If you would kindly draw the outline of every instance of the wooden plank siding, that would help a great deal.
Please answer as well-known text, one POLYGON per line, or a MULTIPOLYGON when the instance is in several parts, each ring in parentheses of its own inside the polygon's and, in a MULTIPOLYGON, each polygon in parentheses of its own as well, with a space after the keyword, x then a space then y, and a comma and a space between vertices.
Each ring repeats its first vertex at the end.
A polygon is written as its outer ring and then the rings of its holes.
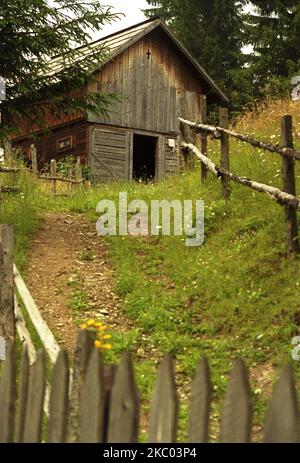
MULTIPOLYGON (((88 123, 84 121, 79 121, 68 125, 65 125, 48 133, 39 136, 35 142, 37 151, 38 167, 39 169, 45 164, 49 163, 54 158, 58 160, 64 158, 68 155, 76 156, 80 156, 82 160, 87 159, 88 153, 88 123), (72 148, 65 151, 58 151, 58 141, 62 139, 70 137, 73 137, 73 143, 72 148)), ((24 139, 13 141, 13 145, 17 146, 23 150, 26 159, 32 141, 27 138, 24 139)))
POLYGON ((96 74, 96 80, 89 84, 89 91, 111 92, 122 96, 122 101, 115 104, 111 109, 109 117, 88 114, 88 122, 99 123, 128 128, 137 129, 166 134, 178 134, 178 122, 177 118, 179 114, 189 117, 193 120, 200 120, 200 96, 202 92, 202 86, 200 81, 191 71, 160 30, 154 30, 104 66, 104 68, 96 74), (149 50, 151 54, 149 59, 147 54, 149 50))
POLYGON ((116 180, 129 180, 129 170, 128 170, 130 151, 130 135, 129 131, 115 128, 107 128, 99 126, 90 128, 90 143, 89 162, 93 175, 94 181, 101 182, 116 180))

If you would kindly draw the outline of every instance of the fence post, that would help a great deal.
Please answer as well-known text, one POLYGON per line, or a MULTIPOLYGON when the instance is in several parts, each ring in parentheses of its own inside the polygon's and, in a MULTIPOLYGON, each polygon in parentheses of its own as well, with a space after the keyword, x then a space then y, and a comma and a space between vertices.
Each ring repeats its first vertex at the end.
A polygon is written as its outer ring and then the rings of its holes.
POLYGON ((15 337, 15 326, 14 303, 13 270, 13 248, 14 242, 13 225, 1 225, 0 223, 0 335, 7 341, 14 341, 15 337))
POLYGON ((52 159, 50 165, 50 175, 53 179, 51 182, 52 186, 51 188, 51 192, 54 194, 56 194, 56 186, 57 168, 57 164, 55 159, 52 159))
MULTIPOLYGON (((297 221, 297 213, 295 208, 290 205, 285 205, 286 236, 287 255, 291 256, 299 252, 298 232, 297 221)), ((282 156, 282 170, 283 190, 286 192, 296 196, 295 167, 295 160, 286 156, 282 156)), ((281 120, 281 145, 293 149, 293 140, 292 115, 284 115, 281 120)))
MULTIPOLYGON (((229 171, 230 169, 230 154, 229 135, 222 133, 221 136, 221 167, 229 171)), ((220 123, 220 127, 228 129, 229 125, 228 108, 224 107, 220 107, 219 112, 220 123)), ((222 194, 224 198, 229 198, 230 194, 230 182, 228 178, 224 177, 222 179, 222 194)))
POLYGON ((12 150, 12 146, 10 141, 6 139, 5 141, 4 139, 4 162, 8 162, 11 155, 12 150))
MULTIPOLYGON (((200 122, 204 125, 207 121, 207 102, 206 95, 201 95, 200 98, 200 122)), ((207 136, 205 133, 201 133, 200 138, 200 150, 206 157, 207 155, 207 136)), ((202 162, 201 164, 201 181, 203 182, 206 180, 208 171, 207 172, 207 168, 202 162)))
POLYGON ((69 187, 69 192, 71 195, 72 191, 72 189, 73 183, 72 185, 73 179, 73 168, 71 165, 68 169, 68 173, 69 187))
POLYGON ((78 183, 81 183, 83 178, 82 169, 82 167, 80 157, 78 157, 75 169, 75 178, 78 183))
POLYGON ((30 147, 31 155, 32 170, 34 173, 38 173, 37 155, 37 153, 36 146, 33 144, 32 143, 30 147))

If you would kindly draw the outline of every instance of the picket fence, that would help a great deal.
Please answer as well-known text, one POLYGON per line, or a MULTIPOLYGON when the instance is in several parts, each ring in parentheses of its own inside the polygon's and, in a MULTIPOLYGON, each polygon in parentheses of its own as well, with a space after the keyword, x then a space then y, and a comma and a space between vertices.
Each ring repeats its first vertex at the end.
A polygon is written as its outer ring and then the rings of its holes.
MULTIPOLYGON (((100 351, 94 348, 94 341, 90 332, 80 330, 71 371, 69 367, 67 352, 60 350, 51 375, 51 388, 48 418, 44 413, 45 390, 48 376, 45 353, 40 351, 34 364, 30 366, 26 347, 23 348, 21 364, 17 371, 15 347, 13 343, 7 346, 7 359, 3 362, 0 386, 0 443, 37 443, 43 442, 56 443, 72 442, 91 443, 137 443, 139 438, 140 398, 134 377, 134 371, 130 353, 124 354, 118 366, 104 365, 100 351)), ((219 441, 223 443, 247 443, 251 441, 252 416, 251 395, 248 372, 242 360, 237 360, 233 366, 226 395, 222 406, 219 441)), ((287 365, 274 388, 272 397, 268 406, 264 430, 264 441, 270 443, 291 442, 300 442, 300 424, 293 368, 287 365)), ((172 356, 166 356, 160 367, 153 395, 149 420, 148 441, 152 443, 175 443, 177 438, 178 412, 179 408, 172 356)), ((204 357, 199 363, 196 374, 191 386, 188 438, 190 443, 206 443, 209 439, 209 430, 212 390, 208 362, 204 357)))

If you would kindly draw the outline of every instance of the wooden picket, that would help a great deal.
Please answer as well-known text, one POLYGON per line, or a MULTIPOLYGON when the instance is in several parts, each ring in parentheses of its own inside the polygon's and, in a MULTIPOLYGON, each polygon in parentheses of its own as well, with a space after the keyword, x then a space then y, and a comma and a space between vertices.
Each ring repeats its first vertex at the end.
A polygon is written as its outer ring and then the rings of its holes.
POLYGON ((16 435, 16 443, 21 443, 23 442, 25 426, 26 409, 28 398, 29 374, 30 368, 30 364, 27 346, 25 345, 22 352, 21 368, 20 375, 19 393, 18 404, 17 422, 16 435))
POLYGON ((193 443, 204 443, 208 442, 209 434, 209 421, 212 387, 210 377, 210 372, 208 362, 206 358, 202 358, 198 366, 195 377, 192 383, 191 390, 189 425, 189 441, 193 443))
POLYGON ((99 352, 95 348, 90 357, 88 367, 84 381, 82 391, 80 407, 80 427, 79 438, 80 442, 93 443, 102 443, 104 434, 103 426, 104 422, 104 402, 103 371, 103 363, 99 352))
MULTIPOLYGON (((38 353, 36 362, 30 366, 27 348, 23 348, 19 379, 16 378, 17 365, 15 347, 10 343, 7 347, 7 358, 3 364, 0 382, 0 442, 36 443, 45 441, 49 443, 62 443, 68 441, 68 428, 74 424, 68 419, 70 414, 69 399, 73 394, 69 386, 70 371, 67 352, 60 351, 52 372, 49 414, 46 427, 42 426, 44 413, 43 408, 46 380, 46 359, 43 350, 38 353)), ((72 390, 74 387, 79 407, 73 410, 77 415, 76 441, 84 443, 138 443, 139 425, 139 395, 134 377, 134 370, 131 357, 128 353, 124 354, 114 375, 110 368, 104 368, 102 357, 98 350, 91 348, 92 341, 86 332, 81 332, 76 350, 78 358, 73 359, 77 369, 73 377, 72 390), (85 369, 82 363, 88 358, 85 369), (110 394, 106 393, 109 384, 110 394), (110 381, 106 378, 108 370, 110 381)), ((251 443, 252 411, 248 372, 242 360, 237 360, 232 369, 222 409, 219 441, 223 443, 251 443)), ((264 441, 268 443, 300 442, 300 419, 293 368, 288 365, 283 371, 278 382, 275 386, 267 411, 264 433, 264 441)), ((150 413, 149 443, 176 443, 177 433, 178 402, 172 356, 166 356, 161 365, 154 390, 150 413)), ((209 426, 212 391, 209 366, 206 358, 201 358, 191 388, 190 402, 189 443, 203 443, 209 441, 209 426)))
POLYGON ((134 374, 130 354, 124 354, 120 364, 116 372, 110 400, 110 407, 107 442, 112 443, 133 443, 137 441, 138 437, 139 413, 139 397, 134 378, 134 374))
POLYGON ((242 360, 237 360, 233 368, 223 406, 221 421, 221 428, 220 441, 224 443, 232 442, 233 443, 246 443, 250 442, 251 436, 251 394, 248 377, 248 373, 242 360))
POLYGON ((277 384, 274 389, 267 414, 265 429, 265 442, 270 443, 296 443, 300 442, 300 420, 295 383, 294 372, 289 364, 283 371, 281 376, 277 384))
POLYGON ((48 430, 48 443, 65 443, 67 436, 67 422, 69 398, 69 374, 68 357, 66 351, 61 350, 59 354, 55 365, 53 369, 52 378, 49 415, 48 430))
POLYGON ((14 344, 10 343, 7 349, 7 360, 4 365, 3 371, 0 384, 0 415, 1 419, 0 434, 0 443, 8 443, 13 442, 15 408, 16 396, 16 361, 15 348, 14 344))
POLYGON ((177 426, 178 404, 176 391, 176 387, 173 370, 172 360, 171 356, 167 356, 162 363, 159 373, 154 392, 151 410, 149 438, 151 443, 167 443, 176 442, 177 426))
POLYGON ((46 375, 45 354, 42 349, 38 354, 36 363, 30 367, 29 382, 26 409, 23 442, 26 443, 37 443, 41 441, 44 394, 45 396, 46 375))

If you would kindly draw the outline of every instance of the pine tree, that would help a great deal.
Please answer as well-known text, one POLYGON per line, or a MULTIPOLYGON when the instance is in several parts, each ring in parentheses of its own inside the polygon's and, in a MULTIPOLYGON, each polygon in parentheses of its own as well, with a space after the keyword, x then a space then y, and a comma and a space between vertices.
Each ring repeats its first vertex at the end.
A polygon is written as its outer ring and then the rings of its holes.
POLYGON ((211 76, 224 90, 231 100, 233 109, 238 109, 251 99, 251 86, 248 81, 251 80, 251 70, 245 66, 246 58, 242 51, 245 40, 243 24, 243 7, 246 1, 228 0, 180 0, 146 0, 153 7, 145 12, 150 16, 160 16, 166 21, 173 31, 211 76))
POLYGON ((84 96, 76 96, 76 90, 82 87, 95 65, 103 60, 105 51, 90 49, 87 58, 78 62, 75 47, 88 44, 91 39, 90 33, 101 29, 102 25, 107 22, 111 22, 116 17, 109 7, 103 7, 98 0, 56 0, 50 3, 46 0, 1 0, 0 7, 0 76, 6 80, 6 100, 1 102, 1 108, 2 118, 0 128, 0 138, 6 136, 8 132, 8 126, 19 117, 26 115, 31 119, 32 123, 42 123, 43 117, 43 102, 48 102, 53 113, 71 112, 75 110, 85 110, 90 109, 96 112, 105 111, 110 101, 109 96, 98 93, 90 93, 84 96), (54 75, 49 72, 49 59, 55 55, 61 55, 65 66, 54 75))
POLYGON ((263 82, 276 77, 289 77, 295 73, 300 73, 300 4, 299 0, 253 0, 254 10, 247 18, 249 35, 249 41, 253 46, 254 52, 252 56, 252 66, 258 81, 263 82))

